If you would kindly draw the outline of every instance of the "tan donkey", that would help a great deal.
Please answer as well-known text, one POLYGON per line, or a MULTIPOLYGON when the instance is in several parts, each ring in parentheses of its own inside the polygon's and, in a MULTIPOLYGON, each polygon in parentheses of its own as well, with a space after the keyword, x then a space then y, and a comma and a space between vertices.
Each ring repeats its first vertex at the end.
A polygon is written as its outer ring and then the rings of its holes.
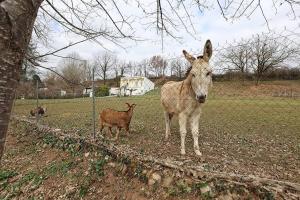
POLYGON ((203 55, 196 58, 187 53, 184 49, 183 53, 186 59, 190 62, 191 66, 187 73, 186 79, 182 81, 178 82, 171 81, 164 84, 161 89, 161 102, 164 108, 165 120, 166 126, 166 130, 165 139, 167 140, 170 134, 170 123, 173 115, 178 115, 179 121, 181 140, 181 154, 185 156, 185 139, 187 131, 186 127, 188 122, 190 122, 191 130, 194 142, 194 150, 197 156, 201 156, 202 155, 199 149, 198 139, 199 135, 199 122, 201 111, 201 106, 205 101, 207 97, 208 93, 208 89, 212 82, 212 70, 209 64, 209 60, 212 55, 212 45, 209 39, 205 43, 203 55))

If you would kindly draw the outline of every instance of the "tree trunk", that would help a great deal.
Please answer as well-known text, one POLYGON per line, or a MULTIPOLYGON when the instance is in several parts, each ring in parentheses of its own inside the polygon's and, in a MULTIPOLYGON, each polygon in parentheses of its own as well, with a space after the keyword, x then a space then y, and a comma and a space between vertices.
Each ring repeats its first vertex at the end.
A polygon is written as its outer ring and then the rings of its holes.
POLYGON ((255 85, 258 86, 260 81, 261 75, 259 74, 257 74, 256 79, 255 85))
POLYGON ((21 68, 29 42, 31 37, 33 26, 37 13, 39 7, 43 0, 0 0, 0 161, 3 154, 8 126, 16 88, 20 77, 21 68))

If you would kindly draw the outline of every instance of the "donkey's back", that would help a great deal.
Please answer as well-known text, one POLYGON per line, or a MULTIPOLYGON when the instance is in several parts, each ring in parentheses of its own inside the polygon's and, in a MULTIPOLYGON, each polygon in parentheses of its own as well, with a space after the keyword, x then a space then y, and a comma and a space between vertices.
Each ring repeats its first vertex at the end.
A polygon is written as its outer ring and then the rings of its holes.
POLYGON ((177 114, 179 111, 179 102, 180 88, 182 84, 182 81, 178 82, 173 81, 169 81, 162 86, 161 91, 161 103, 165 111, 169 113, 177 114))

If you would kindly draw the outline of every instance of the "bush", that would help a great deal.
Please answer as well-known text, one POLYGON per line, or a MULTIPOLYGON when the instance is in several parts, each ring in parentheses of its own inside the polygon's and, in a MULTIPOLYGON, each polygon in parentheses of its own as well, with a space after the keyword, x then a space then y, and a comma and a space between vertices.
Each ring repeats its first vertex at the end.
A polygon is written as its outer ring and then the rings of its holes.
POLYGON ((96 98, 97 97, 109 96, 109 87, 105 85, 104 85, 100 86, 100 87, 96 89, 95 94, 96 98))

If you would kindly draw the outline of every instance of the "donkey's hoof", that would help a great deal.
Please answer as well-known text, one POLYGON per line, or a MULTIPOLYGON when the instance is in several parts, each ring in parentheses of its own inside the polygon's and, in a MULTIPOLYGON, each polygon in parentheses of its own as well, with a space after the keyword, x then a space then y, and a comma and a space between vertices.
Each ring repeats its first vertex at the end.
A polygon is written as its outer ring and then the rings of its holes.
POLYGON ((195 154, 198 156, 202 156, 202 154, 199 150, 195 150, 195 154))
POLYGON ((181 155, 185 155, 186 154, 185 150, 181 149, 181 155))

